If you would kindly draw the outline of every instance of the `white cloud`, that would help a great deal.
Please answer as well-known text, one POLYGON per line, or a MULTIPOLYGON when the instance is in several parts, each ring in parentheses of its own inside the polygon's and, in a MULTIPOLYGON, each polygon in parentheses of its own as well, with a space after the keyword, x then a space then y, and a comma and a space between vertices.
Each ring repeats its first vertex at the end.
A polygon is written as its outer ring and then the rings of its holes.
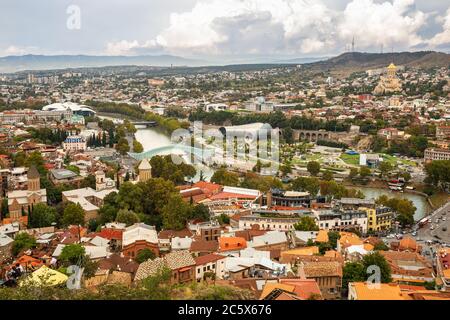
POLYGON ((404 47, 408 48, 419 44, 424 40, 418 35, 418 31, 426 24, 426 14, 420 11, 411 9, 415 0, 394 0, 393 3, 389 2, 377 3, 373 0, 355 0, 348 4, 343 13, 342 20, 338 28, 339 36, 344 40, 350 42, 354 36, 359 48, 378 47, 382 45, 389 47, 404 47))
POLYGON ((147 41, 143 43, 140 43, 136 40, 130 41, 124 40, 113 42, 107 43, 106 54, 109 55, 126 55, 143 53, 147 53, 158 49, 159 47, 154 40, 147 41))
MULTIPOLYGON (((137 50, 158 48, 170 53, 183 55, 202 54, 222 55, 233 54, 318 54, 342 51, 355 37, 357 50, 378 50, 381 45, 398 50, 411 48, 428 42, 420 36, 421 29, 427 24, 428 14, 416 9, 414 0, 352 0, 342 9, 330 9, 322 0, 198 0, 190 11, 170 14, 169 26, 162 31, 152 40, 145 43, 125 40, 108 44, 107 50, 108 54, 131 54, 137 50)), ((450 35, 450 12, 445 19, 444 32, 434 38, 434 43, 448 42, 450 35)))
POLYGON ((12 45, 1 51, 1 54, 4 56, 9 56, 22 55, 30 53, 31 51, 35 51, 36 48, 34 47, 21 47, 12 45))
POLYGON ((437 21, 441 23, 442 23, 443 31, 437 34, 431 39, 430 38, 429 44, 432 46, 437 46, 441 45, 450 44, 450 7, 447 11, 445 16, 441 16, 437 17, 437 21))

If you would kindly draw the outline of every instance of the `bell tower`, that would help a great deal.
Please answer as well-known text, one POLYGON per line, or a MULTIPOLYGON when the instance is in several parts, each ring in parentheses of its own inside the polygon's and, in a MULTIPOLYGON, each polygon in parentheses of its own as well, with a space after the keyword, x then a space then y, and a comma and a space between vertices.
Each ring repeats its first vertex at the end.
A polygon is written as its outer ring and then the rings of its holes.
POLYGON ((36 191, 40 190, 40 176, 38 171, 36 167, 34 165, 30 167, 27 174, 28 184, 28 190, 31 191, 36 191))
POLYGON ((145 182, 152 178, 151 170, 151 166, 147 159, 143 159, 145 160, 142 160, 138 168, 139 174, 139 181, 141 182, 145 182))
POLYGON ((106 187, 106 178, 105 173, 101 170, 100 170, 95 173, 96 181, 96 190, 99 191, 104 190, 106 187))

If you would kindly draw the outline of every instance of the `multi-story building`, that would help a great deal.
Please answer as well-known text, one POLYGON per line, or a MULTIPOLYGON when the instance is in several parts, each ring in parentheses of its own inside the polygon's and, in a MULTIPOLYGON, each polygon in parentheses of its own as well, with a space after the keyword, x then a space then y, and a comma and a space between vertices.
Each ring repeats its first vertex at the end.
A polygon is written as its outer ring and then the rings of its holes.
POLYGON ((225 260, 226 256, 212 253, 195 258, 196 265, 195 276, 197 282, 205 280, 209 277, 211 278, 221 280, 225 275, 225 260))
POLYGON ((367 230, 376 232, 379 231, 387 231, 391 229, 395 216, 395 212, 391 208, 387 207, 378 207, 374 209, 370 207, 366 209, 368 219, 368 223, 367 230))
POLYGON ((438 126, 436 129, 436 138, 442 140, 449 140, 450 138, 450 126, 438 126))
POLYGON ((72 113, 70 110, 58 111, 53 111, 31 110, 25 109, 23 110, 17 110, 5 111, 0 113, 0 123, 7 124, 27 123, 28 124, 41 123, 53 121, 68 121, 72 118, 72 113))
POLYGON ((424 157, 425 161, 444 160, 450 160, 450 150, 446 149, 428 148, 427 148, 424 153, 424 157))
POLYGON ((309 208, 312 200, 310 194, 306 192, 286 191, 277 189, 271 189, 263 198, 262 204, 270 208, 274 206, 289 207, 304 207, 309 208))
POLYGON ((66 139, 63 143, 63 149, 66 151, 70 151, 74 152, 81 151, 85 151, 87 147, 86 141, 83 137, 79 136, 70 136, 66 138, 66 139))
POLYGON ((318 219, 318 224, 320 229, 337 231, 352 230, 358 230, 359 232, 366 233, 368 223, 367 212, 363 210, 321 210, 319 211, 313 211, 318 219))
POLYGON ((437 284, 442 285, 443 290, 450 292, 450 248, 440 248, 437 255, 436 256, 436 264, 437 276, 436 280, 437 284))
MULTIPOLYGON (((259 229, 264 230, 286 231, 295 230, 294 225, 300 221, 301 216, 286 217, 280 216, 263 216, 259 214, 253 214, 240 217, 239 222, 239 229, 251 229, 255 227, 253 226, 258 226, 259 229)), ((314 217, 312 213, 311 212, 303 214, 306 216, 314 217)))

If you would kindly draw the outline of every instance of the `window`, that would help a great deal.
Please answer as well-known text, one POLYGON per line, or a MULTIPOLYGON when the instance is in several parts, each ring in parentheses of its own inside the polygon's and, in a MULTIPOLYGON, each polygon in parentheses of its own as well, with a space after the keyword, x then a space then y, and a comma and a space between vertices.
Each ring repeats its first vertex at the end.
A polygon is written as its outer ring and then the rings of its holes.
POLYGON ((200 273, 201 273, 201 268, 198 268, 197 272, 200 273))

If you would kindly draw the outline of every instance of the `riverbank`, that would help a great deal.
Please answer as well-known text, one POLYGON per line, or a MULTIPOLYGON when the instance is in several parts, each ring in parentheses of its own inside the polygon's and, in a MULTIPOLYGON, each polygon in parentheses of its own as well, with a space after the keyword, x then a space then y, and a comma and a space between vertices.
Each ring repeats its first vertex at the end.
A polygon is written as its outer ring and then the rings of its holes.
POLYGON ((407 199, 413 202, 413 203, 416 208, 414 219, 417 221, 428 215, 433 211, 435 207, 430 202, 429 198, 426 194, 419 191, 413 190, 409 190, 405 189, 404 192, 394 192, 390 190, 386 184, 382 181, 378 180, 370 181, 366 184, 356 184, 344 179, 343 183, 346 187, 359 190, 369 199, 377 199, 380 195, 385 195, 389 197, 395 197, 407 199))

